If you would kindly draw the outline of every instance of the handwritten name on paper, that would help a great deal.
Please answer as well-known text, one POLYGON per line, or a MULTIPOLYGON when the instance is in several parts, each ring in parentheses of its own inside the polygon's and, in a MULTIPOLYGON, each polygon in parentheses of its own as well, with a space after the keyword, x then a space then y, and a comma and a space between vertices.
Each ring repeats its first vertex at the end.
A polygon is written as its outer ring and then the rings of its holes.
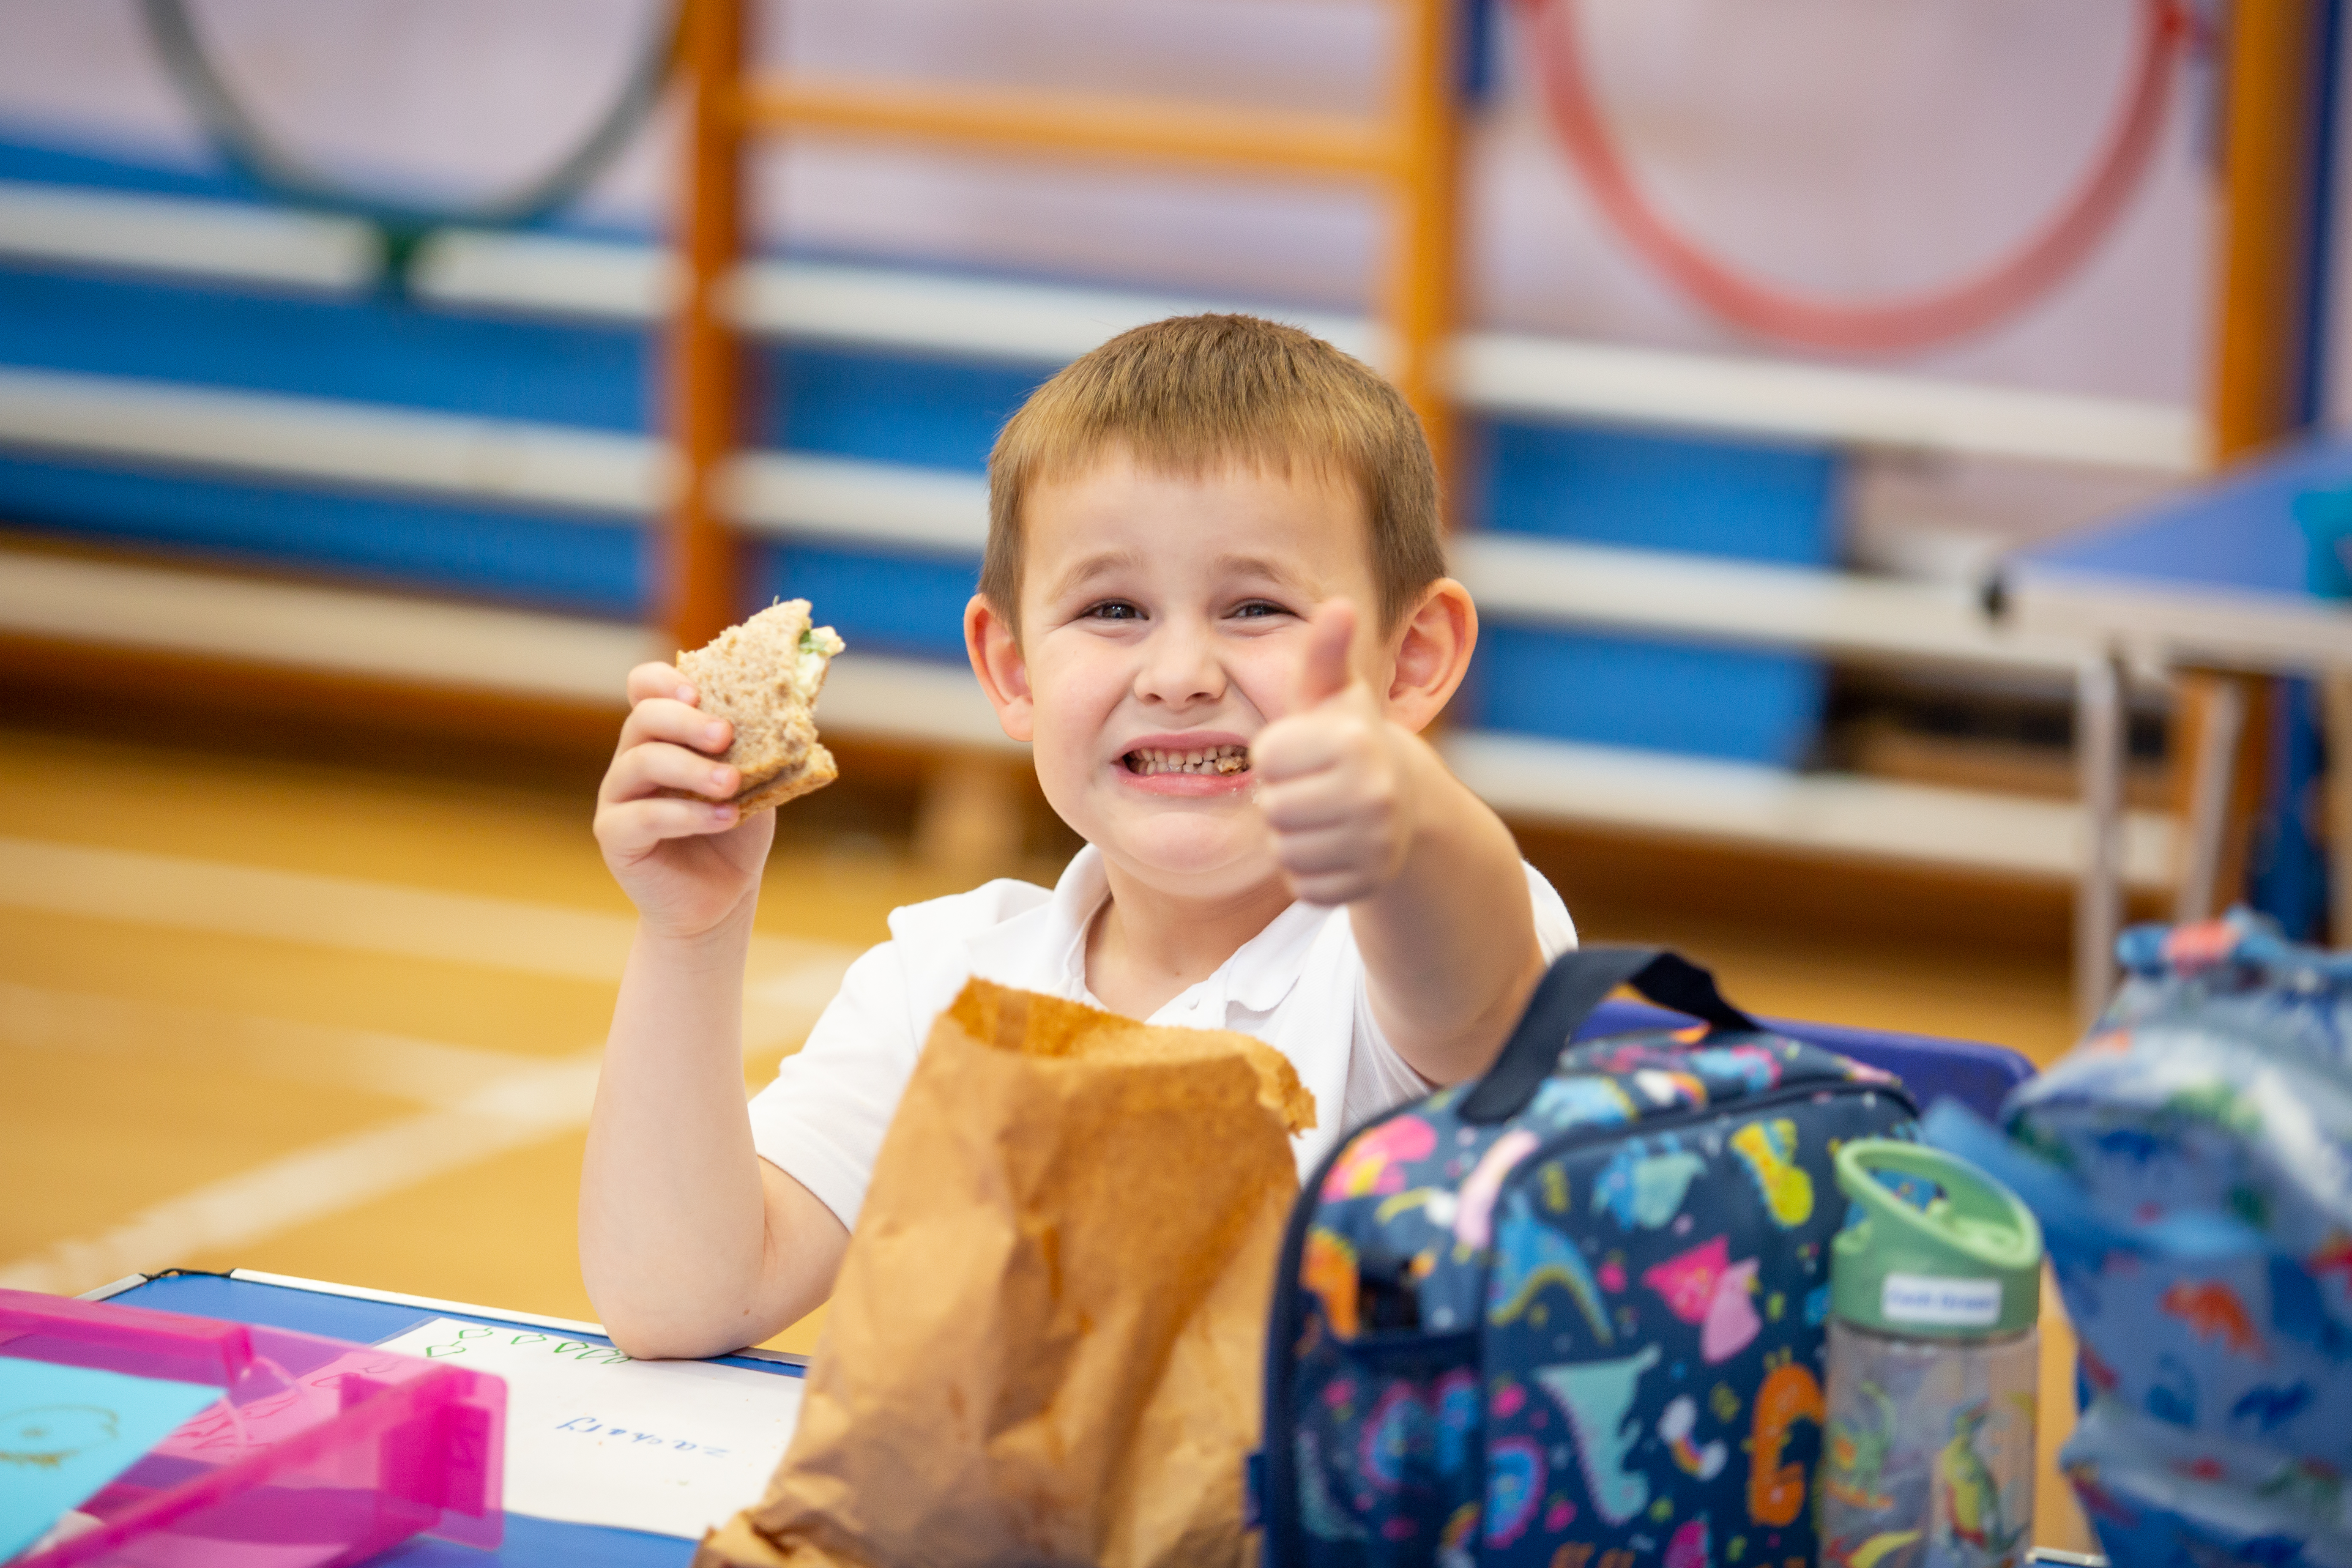
POLYGON ((678 1452, 699 1453, 708 1458, 720 1457, 730 1452, 727 1448, 677 1439, 666 1438, 659 1434, 630 1431, 617 1426, 604 1426, 590 1416, 578 1416, 559 1425, 557 1431, 601 1432, 611 1441, 625 1441, 634 1446, 650 1444, 667 1447, 678 1452))
POLYGON ((699 1362, 638 1362, 601 1340, 436 1319, 379 1348, 439 1360, 457 1359, 505 1378, 509 1391, 505 1497, 509 1511, 693 1538, 759 1498, 790 1439, 801 1403, 801 1378, 699 1362))

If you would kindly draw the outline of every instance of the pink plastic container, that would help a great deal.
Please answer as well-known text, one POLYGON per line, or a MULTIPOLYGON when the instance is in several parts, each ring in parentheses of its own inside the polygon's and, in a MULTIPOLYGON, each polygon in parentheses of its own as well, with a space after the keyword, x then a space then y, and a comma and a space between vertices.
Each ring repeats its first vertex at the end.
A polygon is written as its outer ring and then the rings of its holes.
POLYGON ((115 1305, 0 1289, 0 1355, 217 1386, 223 1396, 79 1508, 101 1525, 17 1562, 16 1568, 113 1563, 142 1568, 315 1568, 359 1563, 422 1531, 473 1547, 500 1543, 505 1384, 494 1375, 301 1333, 115 1305))

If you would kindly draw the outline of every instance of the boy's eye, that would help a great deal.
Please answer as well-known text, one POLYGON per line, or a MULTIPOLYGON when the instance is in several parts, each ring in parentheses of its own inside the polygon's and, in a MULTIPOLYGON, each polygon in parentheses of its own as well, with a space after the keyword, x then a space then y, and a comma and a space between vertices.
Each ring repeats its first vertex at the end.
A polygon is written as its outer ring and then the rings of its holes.
POLYGON ((1136 620, 1142 618, 1142 613, 1138 606, 1125 601, 1106 601, 1088 607, 1082 617, 1115 621, 1136 620))
POLYGON ((1284 606, 1269 601, 1260 600, 1251 600, 1237 606, 1232 613, 1237 618, 1260 618, 1285 615, 1288 613, 1284 606))

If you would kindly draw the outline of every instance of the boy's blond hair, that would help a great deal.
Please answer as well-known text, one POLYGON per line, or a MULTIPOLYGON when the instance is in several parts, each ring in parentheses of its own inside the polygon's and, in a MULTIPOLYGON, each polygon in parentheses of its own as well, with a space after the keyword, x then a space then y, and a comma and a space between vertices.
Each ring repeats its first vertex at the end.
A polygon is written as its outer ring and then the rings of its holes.
POLYGON ((1396 389, 1359 361, 1300 329, 1246 315, 1207 314, 1167 319, 1127 331, 1079 358, 1040 386, 1003 426, 989 464, 991 517, 979 590, 1017 632, 1024 552, 1022 510, 1035 486, 1068 477, 1121 447, 1147 470, 1193 477, 1231 463, 1286 476, 1296 464, 1351 485, 1366 505, 1369 551, 1382 630, 1392 630, 1417 594, 1445 573, 1438 487, 1433 458, 1418 418, 1396 389))

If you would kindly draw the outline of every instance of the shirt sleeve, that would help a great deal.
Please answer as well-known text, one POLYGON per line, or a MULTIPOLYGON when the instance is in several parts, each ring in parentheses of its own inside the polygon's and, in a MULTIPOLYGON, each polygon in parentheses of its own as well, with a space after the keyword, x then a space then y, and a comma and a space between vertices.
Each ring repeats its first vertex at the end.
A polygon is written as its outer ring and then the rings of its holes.
POLYGON ((1531 865, 1526 865, 1537 939, 1547 965, 1580 944, 1577 930, 1563 900, 1547 879, 1531 865))
POLYGON ((775 1079, 751 1100, 749 1108, 756 1152, 805 1186, 848 1226, 854 1229, 884 1134, 915 1067, 920 1045, 908 1003, 910 988, 902 944, 893 940, 870 950, 849 966, 838 993, 815 1022, 801 1051, 782 1060, 775 1079))
MULTIPOLYGON (((1355 1027, 1343 1106, 1343 1124, 1351 1127, 1388 1109, 1434 1091, 1439 1087, 1418 1073, 1386 1039, 1370 1005, 1369 988, 1360 952, 1356 954, 1354 1001, 1355 1027)), ((1560 896, 1536 868, 1522 862, 1528 882, 1536 937, 1547 965, 1579 944, 1574 923, 1560 896)))

